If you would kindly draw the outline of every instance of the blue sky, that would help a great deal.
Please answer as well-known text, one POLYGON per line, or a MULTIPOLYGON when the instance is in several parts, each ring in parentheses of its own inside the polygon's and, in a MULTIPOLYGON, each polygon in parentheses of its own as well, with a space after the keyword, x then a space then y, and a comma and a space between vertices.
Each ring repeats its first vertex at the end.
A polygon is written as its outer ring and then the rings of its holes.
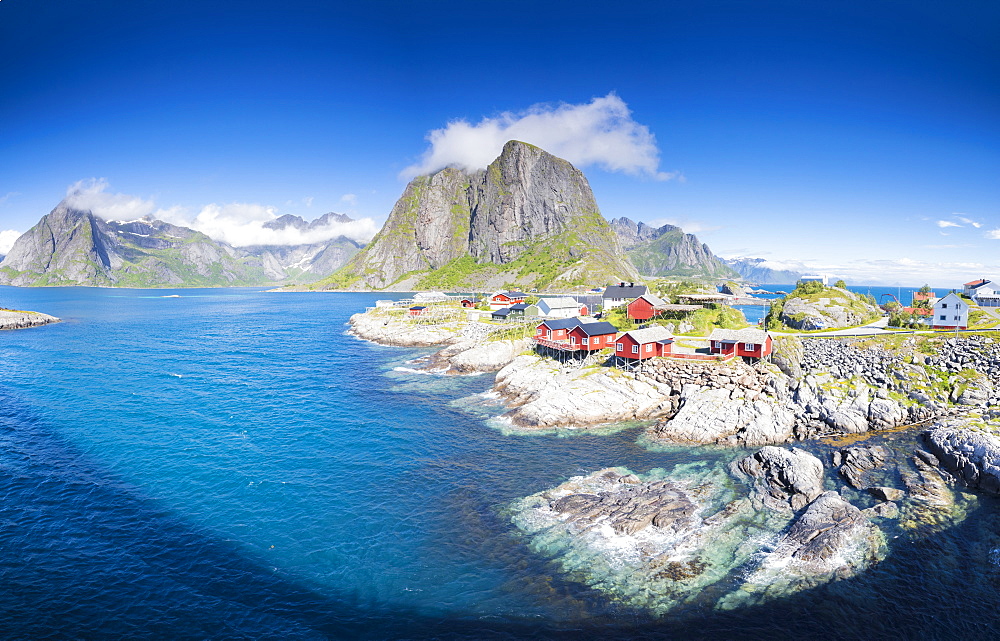
POLYGON ((76 185, 80 196, 118 217, 143 212, 197 225, 232 242, 249 242, 263 220, 288 212, 311 219, 331 210, 370 220, 352 230, 360 237, 381 225, 412 172, 442 162, 473 162, 509 131, 524 137, 538 136, 585 170, 605 216, 682 225, 724 256, 756 256, 784 265, 828 272, 855 282, 952 285, 981 276, 1000 278, 1000 43, 1000 4, 988 2, 645 2, 625 4, 576 2, 195 2, 1 0, 0 22, 0 246, 35 223, 76 185))

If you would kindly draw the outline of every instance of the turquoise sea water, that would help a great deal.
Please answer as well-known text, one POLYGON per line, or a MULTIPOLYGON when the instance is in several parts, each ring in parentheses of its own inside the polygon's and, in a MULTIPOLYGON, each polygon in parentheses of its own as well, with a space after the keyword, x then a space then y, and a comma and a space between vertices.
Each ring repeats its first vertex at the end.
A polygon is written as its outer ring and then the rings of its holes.
POLYGON ((511 501, 602 467, 622 464, 637 472, 732 455, 706 448, 652 453, 637 445, 635 428, 608 435, 506 436, 485 420, 503 409, 485 398, 492 376, 441 377, 395 370, 426 351, 375 346, 346 335, 346 320, 381 296, 362 294, 273 294, 250 290, 0 289, 0 306, 51 312, 64 323, 0 335, 0 634, 4 638, 719 638, 807 638, 836 629, 840 638, 981 638, 998 622, 1000 510, 986 497, 974 515, 956 528, 912 541, 867 575, 753 609, 721 614, 694 608, 657 620, 564 578, 550 560, 533 554, 508 520, 511 501))

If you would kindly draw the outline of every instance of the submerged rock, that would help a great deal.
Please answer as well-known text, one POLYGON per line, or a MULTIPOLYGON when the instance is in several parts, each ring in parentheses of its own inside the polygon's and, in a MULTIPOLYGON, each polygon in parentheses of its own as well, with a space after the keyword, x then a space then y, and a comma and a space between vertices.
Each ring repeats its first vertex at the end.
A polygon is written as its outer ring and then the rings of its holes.
POLYGON ((833 459, 834 466, 839 466, 841 476, 854 488, 862 490, 870 486, 869 472, 882 468, 891 456, 891 451, 885 446, 876 445, 868 447, 861 446, 848 448, 835 453, 833 459))
POLYGON ((529 538, 533 550, 552 558, 569 576, 626 603, 662 614, 685 603, 727 608, 754 603, 852 575, 883 556, 884 538, 866 515, 833 492, 821 493, 822 464, 809 453, 765 447, 760 457, 751 456, 739 462, 783 498, 767 494, 777 510, 738 497, 724 465, 692 464, 675 468, 670 474, 658 469, 638 478, 622 468, 612 468, 573 478, 555 488, 515 502, 512 520, 529 538), (794 523, 790 506, 796 497, 811 497, 811 501, 794 523))
POLYGON ((830 491, 824 493, 812 502, 781 539, 773 551, 764 555, 759 565, 745 580, 740 588, 722 599, 718 606, 724 609, 760 603, 768 599, 837 579, 849 578, 885 557, 885 540, 881 532, 860 510, 843 499, 838 493, 830 491))

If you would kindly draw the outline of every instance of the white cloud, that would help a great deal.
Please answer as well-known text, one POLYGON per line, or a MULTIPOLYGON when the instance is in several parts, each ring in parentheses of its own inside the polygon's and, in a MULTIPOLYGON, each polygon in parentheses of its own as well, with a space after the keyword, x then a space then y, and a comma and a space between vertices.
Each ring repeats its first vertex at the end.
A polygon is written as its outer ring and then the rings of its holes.
POLYGON ((85 180, 80 180, 67 188, 67 192, 62 204, 74 208, 82 210, 89 210, 94 214, 106 220, 122 220, 127 221, 139 219, 152 213, 155 208, 153 201, 123 194, 113 194, 106 191, 109 185, 105 178, 92 178, 85 180))
POLYGON ((0 232, 0 255, 6 255, 11 249, 14 243, 23 233, 13 230, 4 230, 0 232))
POLYGON ((960 214, 952 214, 956 219, 962 222, 975 228, 981 228, 983 224, 979 222, 960 214))
POLYGON ((351 206, 355 206, 357 203, 357 195, 352 193, 342 195, 339 202, 345 203, 351 206))
POLYGON ((185 209, 160 210, 154 216, 168 222, 198 230, 213 238, 237 247, 253 245, 292 245, 317 243, 333 239, 341 235, 359 242, 367 242, 377 233, 378 227, 370 217, 345 223, 333 222, 327 225, 305 230, 288 227, 278 230, 267 228, 265 224, 279 217, 280 213, 273 207, 248 203, 233 203, 221 205, 213 203, 205 206, 193 217, 185 209))
MULTIPOLYGON (((359 242, 367 242, 377 233, 378 227, 370 217, 346 223, 335 222, 307 230, 301 230, 289 227, 279 230, 266 228, 264 224, 279 217, 281 213, 274 207, 251 203, 207 204, 194 214, 187 207, 177 206, 157 209, 153 201, 123 194, 107 193, 108 183, 105 179, 81 180, 70 186, 63 204, 80 209, 88 210, 106 220, 134 220, 147 216, 199 231, 214 239, 236 246, 261 245, 291 245, 319 243, 342 235, 359 242)), ((312 197, 302 200, 308 207, 312 202, 312 197)))
POLYGON ((1000 240, 1000 228, 996 229, 985 231, 985 237, 989 239, 1000 240))
POLYGON ((937 224, 940 228, 957 227, 961 227, 961 225, 957 223, 951 221, 943 220, 937 220, 937 224))
POLYGON ((626 103, 613 92, 584 104, 535 105, 522 112, 504 112, 494 117, 484 118, 476 125, 464 120, 451 121, 445 128, 432 130, 426 137, 432 145, 422 156, 419 162, 402 170, 401 177, 408 179, 414 176, 433 172, 449 166, 472 170, 483 169, 498 156, 507 140, 517 140, 535 145, 580 167, 596 166, 608 171, 647 176, 660 180, 676 178, 678 174, 659 171, 659 150, 654 136, 647 127, 634 121, 626 103))

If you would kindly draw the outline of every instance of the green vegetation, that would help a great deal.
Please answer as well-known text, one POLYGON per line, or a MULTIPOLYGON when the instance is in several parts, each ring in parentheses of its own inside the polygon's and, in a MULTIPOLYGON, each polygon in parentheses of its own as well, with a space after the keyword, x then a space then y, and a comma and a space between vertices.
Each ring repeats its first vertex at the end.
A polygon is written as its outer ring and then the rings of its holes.
POLYGON ((835 288, 843 289, 847 290, 847 285, 845 281, 841 279, 837 281, 834 285, 835 288))
POLYGON ((713 328, 728 329, 742 329, 750 326, 741 312, 727 305, 713 303, 702 309, 693 312, 685 319, 695 327, 694 331, 686 333, 686 335, 699 335, 704 336, 710 334, 713 328))
POLYGON ((877 307, 874 296, 854 294, 845 289, 824 286, 820 281, 799 281, 795 289, 783 298, 773 301, 764 321, 765 327, 770 330, 797 331, 787 326, 784 322, 783 318, 790 318, 798 322, 804 320, 806 314, 800 313, 790 316, 785 314, 784 309, 787 302, 792 299, 800 299, 805 302, 816 304, 826 298, 831 305, 842 307, 862 319, 858 325, 866 324, 877 319, 879 315, 867 306, 877 307))

